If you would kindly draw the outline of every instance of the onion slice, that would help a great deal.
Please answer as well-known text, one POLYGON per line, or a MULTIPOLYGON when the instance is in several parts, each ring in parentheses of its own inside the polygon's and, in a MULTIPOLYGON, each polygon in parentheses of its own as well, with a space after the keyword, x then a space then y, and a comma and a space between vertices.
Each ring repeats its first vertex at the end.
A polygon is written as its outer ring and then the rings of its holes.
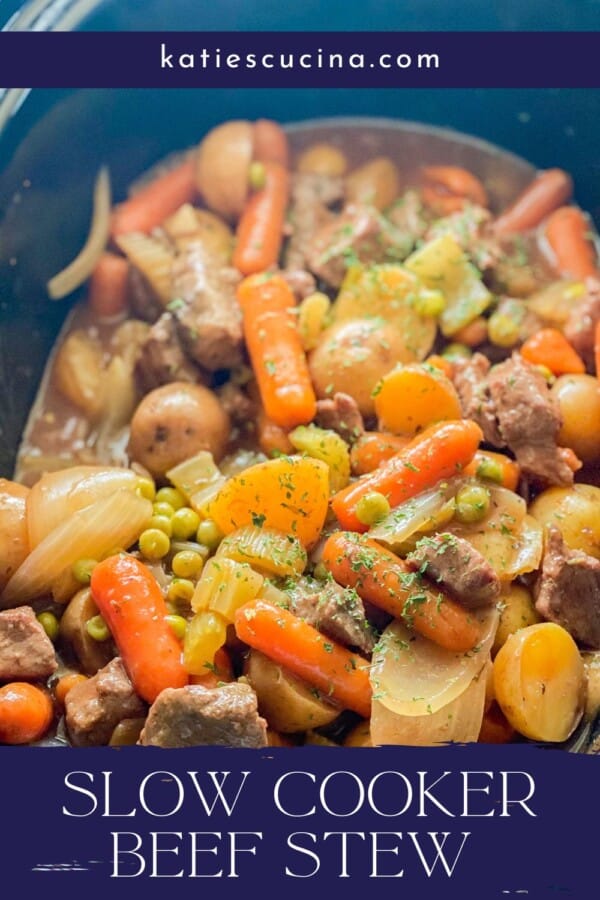
POLYGON ((423 531, 435 526, 437 518, 444 507, 455 495, 463 482, 463 479, 451 479, 439 483, 433 488, 419 494, 396 507, 381 521, 369 530, 369 537, 379 541, 391 547, 396 547, 402 544, 417 531, 423 531))
POLYGON ((152 516, 152 503, 124 487, 115 492, 76 512, 55 528, 28 556, 9 581, 0 599, 0 609, 24 604, 51 591, 54 585, 77 560, 84 558, 100 559, 116 547, 127 548, 133 544, 152 516))
POLYGON ((80 252, 70 264, 47 282, 47 290, 50 297, 55 300, 65 297, 77 288, 90 276, 107 244, 110 228, 111 202, 111 190, 109 173, 107 167, 101 167, 95 182, 93 197, 93 211, 90 229, 87 240, 80 252))
POLYGON ((465 653, 457 653, 441 647, 425 637, 410 631, 400 620, 395 620, 385 629, 374 652, 370 673, 374 699, 396 714, 406 716, 430 716, 457 698, 481 670, 489 658, 498 622, 498 612, 494 606, 472 613, 480 622, 481 636, 477 647, 465 653))

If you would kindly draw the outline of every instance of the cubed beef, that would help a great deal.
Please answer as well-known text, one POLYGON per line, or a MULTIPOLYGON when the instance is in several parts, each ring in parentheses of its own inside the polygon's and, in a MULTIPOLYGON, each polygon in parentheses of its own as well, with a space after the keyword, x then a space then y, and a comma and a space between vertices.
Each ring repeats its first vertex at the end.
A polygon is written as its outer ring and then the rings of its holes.
POLYGON ((420 572, 453 595, 461 604, 469 608, 476 608, 490 603, 498 598, 501 588, 498 576, 486 559, 467 541, 446 532, 419 540, 414 551, 407 556, 407 561, 412 569, 420 572))
POLYGON ((72 743, 76 746, 95 746, 108 744, 114 729, 118 723, 127 718, 137 718, 145 715, 146 706, 140 697, 136 694, 120 658, 116 657, 94 676, 74 686, 67 694, 65 700, 65 716, 67 729, 72 743))
POLYGON ((366 654, 371 653, 375 642, 373 631, 366 617, 363 602, 354 589, 341 587, 332 580, 323 584, 316 582, 311 587, 303 586, 290 592, 291 608, 294 613, 328 636, 344 645, 358 648, 366 654))
POLYGON ((31 607, 24 606, 0 612, 0 682, 5 681, 44 679, 53 674, 58 666, 54 647, 31 607))
POLYGON ((364 433, 364 422, 359 409, 354 399, 349 395, 338 391, 330 398, 317 401, 317 413, 314 421, 319 427, 336 431, 348 444, 352 444, 364 433))
POLYGON ((373 264, 405 258, 407 246, 406 237, 401 233, 382 215, 374 208, 358 205, 348 205, 341 213, 314 233, 306 249, 308 267, 314 274, 336 288, 341 285, 349 265, 355 262, 373 264))
POLYGON ((546 619, 561 625, 580 643, 592 649, 600 649, 600 561, 580 551, 568 548, 565 544, 560 531, 555 525, 548 530, 541 574, 535 589, 537 611, 546 619))
POLYGON ((525 477, 549 485, 569 485, 573 483, 573 473, 556 443, 562 423, 560 412, 544 377, 536 368, 525 361, 517 352, 511 358, 491 369, 487 379, 488 389, 495 411, 500 433, 504 441, 515 455, 525 477))
POLYGON ((316 290, 316 282, 314 277, 310 272, 300 269, 288 269, 281 270, 281 274, 292 291, 297 302, 300 302, 316 290))
POLYGON ((257 404, 240 386, 230 381, 220 387, 216 392, 219 400, 223 408, 230 418, 232 422, 239 426, 254 426, 258 412, 257 404))
POLYGON ((267 746, 266 721, 258 715, 256 695, 249 685, 241 683, 231 683, 210 689, 200 685, 192 685, 181 688, 163 690, 152 706, 140 738, 139 744, 163 747, 190 747, 204 745, 215 745, 242 748, 261 748, 267 746))
POLYGON ((498 447, 504 446, 504 442, 498 428, 494 405, 489 394, 487 378, 490 367, 489 361, 483 354, 475 353, 471 358, 462 360, 457 360, 454 364, 452 378, 460 400, 463 414, 466 418, 473 419, 481 428, 486 442, 498 447))
POLYGON ((576 303, 565 327, 565 335, 577 351, 584 359, 589 369, 593 371, 594 353, 594 337, 597 324, 600 320, 600 279, 593 277, 586 279, 586 294, 576 303))
POLYGON ((201 371, 185 354, 181 345, 174 316, 166 311, 152 326, 140 348, 136 362, 136 378, 143 393, 147 393, 156 388, 174 381, 196 383, 206 381, 201 371))
POLYGON ((175 318, 180 339, 187 354, 202 367, 209 371, 234 367, 242 362, 242 316, 236 297, 236 287, 240 277, 236 270, 220 266, 212 266, 201 246, 192 243, 186 247, 176 259, 173 268, 173 300, 169 307, 175 318))
POLYGON ((297 173, 292 177, 291 198, 288 220, 290 237, 285 253, 285 268, 291 270, 305 270, 307 266, 307 248, 311 241, 314 233, 334 217, 329 207, 342 200, 344 192, 344 184, 341 178, 309 173, 297 173))

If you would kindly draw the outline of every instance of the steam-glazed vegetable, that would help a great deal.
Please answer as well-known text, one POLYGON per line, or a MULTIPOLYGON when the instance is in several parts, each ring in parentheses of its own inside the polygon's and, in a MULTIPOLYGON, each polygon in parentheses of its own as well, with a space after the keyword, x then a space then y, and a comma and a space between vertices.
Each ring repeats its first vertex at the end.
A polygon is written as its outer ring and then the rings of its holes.
POLYGON ((75 306, 53 354, 19 450, 15 480, 0 479, 0 743, 34 742, 60 728, 74 745, 372 746, 381 744, 432 745, 448 742, 564 741, 600 708, 597 654, 600 641, 600 283, 596 237, 587 214, 572 204, 572 179, 559 168, 541 173, 516 197, 509 165, 479 145, 431 158, 447 136, 419 148, 420 135, 369 125, 289 129, 265 118, 224 122, 141 178, 111 211, 107 172, 97 181, 91 236, 79 259, 48 286, 53 297, 64 294, 89 276, 87 302, 75 306))

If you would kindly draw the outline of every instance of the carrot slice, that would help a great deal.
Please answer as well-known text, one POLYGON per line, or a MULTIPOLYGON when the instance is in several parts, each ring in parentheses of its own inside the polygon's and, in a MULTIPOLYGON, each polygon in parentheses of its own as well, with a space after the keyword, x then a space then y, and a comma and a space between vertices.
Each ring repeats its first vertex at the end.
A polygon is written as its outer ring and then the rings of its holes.
POLYGON ((383 377, 374 391, 374 404, 380 427, 395 434, 413 435, 418 431, 440 420, 459 419, 461 415, 461 407, 458 395, 450 379, 434 366, 427 366, 416 364, 410 364, 397 367, 383 377))
POLYGON ((159 225, 170 215, 186 202, 190 202, 196 197, 195 164, 193 157, 189 157, 178 166, 148 183, 129 199, 117 206, 113 213, 111 231, 112 237, 133 232, 148 232, 159 225))
POLYGON ((581 279, 598 274, 598 262, 594 245, 590 239, 591 227, 587 217, 577 206, 562 206, 549 216, 545 228, 545 235, 554 258, 554 266, 562 277, 581 279))
POLYGON ((365 718, 371 715, 371 688, 366 661, 339 644, 325 636, 312 626, 287 610, 259 599, 243 605, 236 613, 235 628, 238 638, 288 669, 336 701, 344 708, 353 710, 365 718))
POLYGON ((351 448, 350 457, 352 473, 356 475, 363 475, 371 472, 402 450, 410 443, 410 439, 382 432, 364 432, 351 448))
POLYGON ((0 743, 15 745, 25 744, 41 739, 50 726, 54 713, 52 702, 47 692, 31 684, 24 682, 13 682, 0 687, 0 743))
POLYGON ((90 278, 89 286, 88 301, 91 308, 98 316, 107 318, 118 315, 126 309, 127 305, 129 264, 125 258, 106 251, 100 258, 90 278))
POLYGON ((289 193, 289 174, 287 169, 278 163, 268 162, 264 164, 265 170, 265 182, 264 187, 250 195, 238 224, 236 236, 236 244, 233 256, 233 265, 244 275, 251 275, 268 269, 277 263, 283 238, 283 229, 289 193))
POLYGON ((464 652, 475 646, 479 637, 478 625, 469 612, 437 589, 428 588, 417 573, 412 572, 405 562, 369 538, 350 533, 336 532, 328 538, 323 548, 322 561, 337 582, 344 586, 354 588, 360 596, 404 622, 439 645, 457 652, 464 652))
POLYGON ((572 179, 568 173, 558 168, 542 171, 523 191, 517 198, 497 219, 493 227, 497 235, 509 234, 524 231, 534 228, 541 223, 543 219, 555 209, 568 201, 572 194, 573 186, 572 179))
POLYGON ((310 377, 306 357, 297 327, 294 296, 287 282, 279 275, 270 276, 256 275, 245 279, 238 287, 238 299, 244 315, 244 335, 266 415, 278 426, 289 429, 312 421, 316 413, 316 398, 310 377))
POLYGON ((585 370, 585 364, 579 355, 561 332, 554 328, 546 328, 538 331, 525 341, 521 348, 521 355, 529 362, 535 365, 542 365, 549 369, 556 376, 564 374, 583 374, 585 370))
POLYGON ((166 619, 168 612, 160 587, 150 570, 133 556, 110 556, 95 566, 91 580, 91 590, 94 601, 112 633, 128 674, 137 693, 150 704, 163 689, 183 687, 189 681, 181 660, 181 645, 166 619))
POLYGON ((379 492, 386 496, 393 507, 435 484, 440 480, 458 474, 471 461, 484 434, 476 423, 470 420, 459 420, 439 423, 428 428, 415 438, 408 446, 371 473, 362 477, 356 482, 334 495, 331 505, 343 529, 364 532, 367 528, 356 515, 356 507, 361 498, 372 492, 379 492))

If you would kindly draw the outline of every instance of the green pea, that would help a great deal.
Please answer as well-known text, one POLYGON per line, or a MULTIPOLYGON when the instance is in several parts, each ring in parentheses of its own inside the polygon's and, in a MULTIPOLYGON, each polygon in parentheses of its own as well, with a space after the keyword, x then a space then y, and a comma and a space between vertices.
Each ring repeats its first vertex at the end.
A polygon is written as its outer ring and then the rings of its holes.
POLYGON ((167 621, 176 637, 180 640, 183 640, 187 627, 187 621, 183 616, 175 614, 170 614, 165 617, 165 621, 167 621))
POLYGON ((258 161, 254 161, 249 165, 248 175, 248 179, 251 190, 259 190, 264 187, 266 180, 266 172, 264 164, 258 161))
POLYGON ((433 289, 422 289, 416 296, 413 304, 416 311, 423 316, 433 318, 439 316, 444 310, 446 306, 446 301, 441 291, 433 289))
POLYGON ((148 527, 151 529, 157 529, 165 533, 168 537, 172 537, 173 530, 172 521, 169 517, 161 515, 154 515, 150 520, 148 527))
POLYGON ((108 627, 105 621, 101 615, 97 615, 86 621, 86 630, 89 636, 94 640, 100 642, 108 640, 111 635, 108 627))
POLYGON ((50 611, 39 612, 37 619, 42 626, 49 639, 54 642, 58 636, 59 630, 59 622, 56 616, 50 611))
POLYGON ((174 578, 167 589, 167 599, 176 605, 180 602, 189 603, 191 600, 194 593, 194 584, 191 580, 184 578, 174 578))
POLYGON ((159 516, 165 517, 171 519, 175 512, 175 508, 169 503, 164 501, 160 502, 154 502, 153 507, 153 514, 159 516))
POLYGON ((201 573, 204 563, 204 561, 201 555, 193 551, 183 550, 174 555, 172 561, 172 572, 177 576, 186 579, 196 577, 201 573))
POLYGON ((156 493, 156 488, 153 480, 145 477, 139 477, 136 489, 136 493, 140 496, 151 501, 154 500, 156 493))
POLYGON ((176 510, 185 506, 185 499, 182 493, 177 489, 173 487, 161 487, 156 494, 156 502, 159 503, 165 502, 169 504, 176 510))
POLYGON ((493 459, 484 457, 482 458, 477 467, 476 473, 479 478, 486 479, 497 483, 502 484, 503 480, 503 471, 502 467, 498 461, 493 459))
POLYGON ((97 565, 97 561, 93 559, 80 559, 75 562, 72 567, 72 572, 76 580, 83 585, 89 585, 93 569, 97 565))
POLYGON ((490 341, 495 345, 504 348, 511 348, 519 341, 520 335, 520 327, 518 322, 510 316, 502 312, 495 312, 490 317, 488 324, 488 333, 490 341))
POLYGON ((188 507, 182 507, 175 512, 171 520, 173 537, 180 540, 186 540, 195 535, 200 523, 200 518, 194 510, 188 507))
POLYGON ((450 360, 465 359, 472 357, 472 350, 467 346, 457 342, 453 342, 446 346, 442 353, 443 357, 450 360))
POLYGON ((329 578, 329 571, 323 563, 324 562, 320 562, 314 567, 313 574, 314 578, 320 581, 327 581, 329 578))
POLYGON ((142 532, 139 538, 139 547, 141 552, 147 559, 154 560, 162 559, 170 552, 170 540, 163 530, 156 528, 149 528, 142 532))
POLYGON ((490 505, 490 494, 487 488, 480 485, 467 485, 460 489, 456 496, 456 505, 455 516, 460 522, 468 524, 479 522, 487 515, 490 505))
POLYGON ((199 543, 207 547, 211 550, 215 550, 221 542, 223 535, 214 520, 210 519, 204 519, 199 523, 196 536, 199 543))
POLYGON ((370 492, 359 500, 356 507, 356 516, 362 524, 369 525, 373 525, 385 518, 390 512, 390 506, 389 502, 385 496, 378 492, 370 492))

